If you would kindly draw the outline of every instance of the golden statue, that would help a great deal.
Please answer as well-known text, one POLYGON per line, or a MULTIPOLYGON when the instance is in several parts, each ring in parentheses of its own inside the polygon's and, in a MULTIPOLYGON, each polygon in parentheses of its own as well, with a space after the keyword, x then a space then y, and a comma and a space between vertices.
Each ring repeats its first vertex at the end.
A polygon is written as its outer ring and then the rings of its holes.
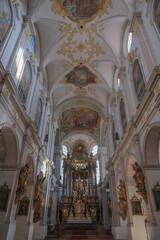
POLYGON ((30 172, 29 171, 29 164, 27 163, 20 171, 19 177, 18 184, 16 192, 15 204, 17 204, 20 198, 24 193, 26 189, 27 185, 27 177, 30 172))
POLYGON ((17 189, 20 190, 20 189, 25 190, 27 185, 27 176, 30 172, 29 171, 29 164, 27 163, 20 171, 18 185, 17 189))
POLYGON ((45 179, 46 178, 41 179, 40 180, 38 175, 37 177, 37 181, 35 187, 34 200, 39 200, 42 194, 43 188, 43 183, 45 179))
POLYGON ((33 222, 36 223, 37 222, 42 218, 44 205, 45 202, 44 199, 40 199, 42 200, 36 201, 36 203, 34 205, 34 211, 33 222))
POLYGON ((133 179, 137 185, 136 186, 140 191, 143 190, 145 190, 144 177, 144 176, 141 169, 136 161, 133 166, 132 164, 133 168, 134 172, 135 170, 135 174, 133 175, 133 179))
POLYGON ((134 173, 133 178, 134 182, 135 180, 136 186, 138 189, 137 193, 143 198, 146 204, 148 203, 147 195, 145 187, 144 176, 141 169, 136 161, 132 166, 134 171, 135 171, 135 175, 134 173))
POLYGON ((78 179, 76 183, 76 186, 78 190, 83 191, 84 191, 83 182, 82 180, 78 179))
POLYGON ((91 209, 91 214, 92 218, 96 218, 97 214, 97 210, 95 206, 94 205, 91 209))
POLYGON ((125 184, 122 180, 121 178, 119 186, 117 187, 119 190, 119 199, 122 200, 127 200, 126 191, 126 189, 125 184))
POLYGON ((63 217, 65 220, 68 216, 68 214, 69 210, 67 205, 63 205, 62 211, 63 213, 63 217))

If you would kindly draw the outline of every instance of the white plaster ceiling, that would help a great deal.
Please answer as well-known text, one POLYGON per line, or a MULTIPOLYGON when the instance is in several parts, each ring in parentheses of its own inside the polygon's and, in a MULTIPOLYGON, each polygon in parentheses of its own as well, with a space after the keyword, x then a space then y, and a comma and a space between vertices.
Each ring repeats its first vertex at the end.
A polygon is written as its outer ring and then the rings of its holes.
POLYGON ((54 104, 53 109, 57 108, 60 103, 69 99, 69 98, 80 97, 77 93, 77 87, 72 84, 65 84, 63 80, 66 75, 81 63, 89 69, 98 79, 97 84, 91 84, 83 87, 83 93, 81 96, 82 99, 88 98, 99 103, 106 112, 108 111, 108 101, 109 97, 113 91, 113 83, 115 71, 120 65, 122 57, 122 42, 126 23, 130 17, 134 8, 135 0, 112 0, 113 6, 112 8, 108 7, 108 14, 105 13, 97 16, 92 20, 82 24, 76 22, 67 16, 62 16, 62 11, 57 14, 52 8, 52 1, 48 0, 29 0, 29 6, 28 13, 32 15, 32 19, 37 29, 40 41, 40 57, 41 67, 44 67, 46 71, 48 79, 48 88, 49 90, 48 95, 52 95, 54 104), (79 27, 83 24, 83 29, 79 27))

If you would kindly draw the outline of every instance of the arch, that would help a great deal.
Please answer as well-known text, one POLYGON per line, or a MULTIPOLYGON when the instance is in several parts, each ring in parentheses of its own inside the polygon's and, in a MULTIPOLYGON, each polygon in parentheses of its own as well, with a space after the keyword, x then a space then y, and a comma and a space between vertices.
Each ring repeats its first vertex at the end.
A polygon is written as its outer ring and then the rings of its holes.
POLYGON ((137 163, 137 160, 134 154, 131 154, 128 158, 128 160, 126 166, 126 180, 129 182, 135 182, 133 180, 133 176, 135 173, 132 166, 136 161, 137 163))
POLYGON ((42 114, 42 100, 40 97, 37 104, 37 106, 35 118, 35 122, 34 120, 35 124, 37 130, 37 132, 40 126, 42 114))
POLYGON ((145 152, 145 160, 146 164, 160 164, 158 153, 159 144, 160 138, 160 126, 153 126, 147 134, 145 141, 145 146, 144 144, 145 152))
POLYGON ((8 0, 0 0, 0 42, 3 42, 7 35, 10 27, 11 27, 12 19, 12 13, 11 6, 8 0))
POLYGON ((21 75, 19 84, 18 89, 19 98, 20 98, 22 103, 25 104, 26 102, 29 91, 30 84, 32 79, 32 72, 30 62, 27 60, 24 66, 24 69, 22 75, 21 75))
POLYGON ((10 128, 6 126, 1 129, 1 131, 4 137, 5 145, 5 157, 3 162, 2 163, 6 165, 16 165, 18 160, 17 145, 17 143, 15 135, 11 128, 10 128))
POLYGON ((137 96, 138 103, 141 102, 144 96, 145 92, 145 83, 141 68, 138 58, 137 57, 134 61, 133 66, 133 82, 136 98, 137 96))

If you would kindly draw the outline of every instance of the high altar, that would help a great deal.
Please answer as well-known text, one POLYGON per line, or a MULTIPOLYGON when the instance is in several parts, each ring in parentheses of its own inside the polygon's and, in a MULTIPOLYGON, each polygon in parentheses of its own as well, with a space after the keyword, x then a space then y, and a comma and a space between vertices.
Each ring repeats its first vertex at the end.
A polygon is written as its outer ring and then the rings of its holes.
POLYGON ((73 154, 68 156, 64 157, 64 164, 63 183, 62 196, 60 201, 58 204, 58 208, 57 221, 63 223, 84 223, 99 222, 101 217, 100 204, 98 199, 97 190, 96 170, 97 166, 96 161, 97 163, 97 156, 89 155, 83 143, 78 143, 80 144, 75 145, 73 150, 73 154))

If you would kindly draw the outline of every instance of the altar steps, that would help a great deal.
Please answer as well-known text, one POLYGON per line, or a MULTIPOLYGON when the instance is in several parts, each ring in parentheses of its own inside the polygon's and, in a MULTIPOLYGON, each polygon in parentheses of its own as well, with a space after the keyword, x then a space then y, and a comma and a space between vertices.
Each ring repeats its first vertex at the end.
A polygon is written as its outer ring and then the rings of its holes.
POLYGON ((51 233, 50 231, 48 236, 46 236, 45 240, 83 240, 89 239, 90 240, 113 240, 114 238, 111 233, 110 229, 104 229, 104 226, 101 224, 99 224, 96 230, 92 225, 92 229, 89 225, 88 228, 86 225, 86 229, 81 226, 81 228, 80 229, 80 225, 76 230, 74 225, 73 227, 72 225, 73 229, 61 229, 63 228, 56 229, 52 232, 51 233))

